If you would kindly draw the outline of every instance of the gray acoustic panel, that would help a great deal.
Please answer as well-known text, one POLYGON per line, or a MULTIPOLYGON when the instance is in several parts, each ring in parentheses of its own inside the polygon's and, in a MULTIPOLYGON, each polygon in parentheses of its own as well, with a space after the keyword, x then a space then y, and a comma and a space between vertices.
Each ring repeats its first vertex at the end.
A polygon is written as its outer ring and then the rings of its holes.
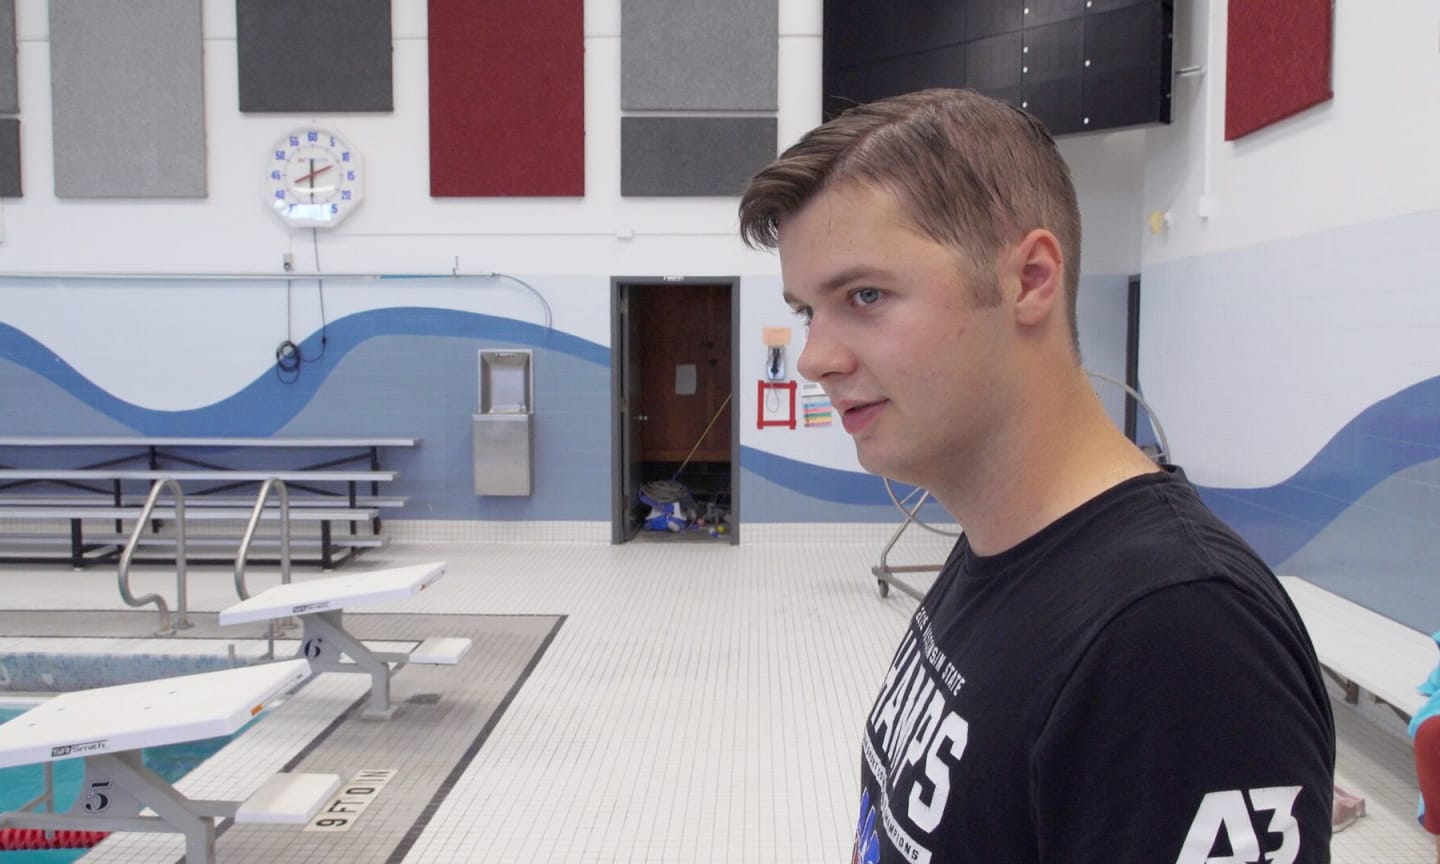
POLYGON ((0 113, 13 114, 19 112, 18 93, 17 54, 14 0, 0 0, 0 113))
POLYGON ((0 197, 9 198, 17 198, 22 196, 20 157, 19 119, 14 118, 0 118, 0 197))
POLYGON ((622 110, 741 110, 760 111, 777 110, 778 3, 773 0, 622 0, 622 110))
POLYGON ((623 196, 739 196, 750 177, 777 155, 777 124, 774 118, 674 117, 623 117, 622 122, 622 164, 621 191, 623 196))
POLYGON ((331 113, 335 112, 393 111, 393 62, 390 0, 236 0, 240 112, 331 113))
POLYGON ((206 179, 201 4, 193 0, 50 0, 50 15, 55 191, 57 197, 203 198, 206 194, 206 179))

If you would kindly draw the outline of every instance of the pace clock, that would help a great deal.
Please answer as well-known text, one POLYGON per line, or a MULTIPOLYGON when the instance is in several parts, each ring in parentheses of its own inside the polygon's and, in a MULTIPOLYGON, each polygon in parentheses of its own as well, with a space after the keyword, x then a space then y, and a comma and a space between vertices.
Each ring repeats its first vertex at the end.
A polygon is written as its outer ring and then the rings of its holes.
POLYGON ((321 128, 304 128, 289 133, 276 142, 267 157, 264 199, 285 223, 294 227, 332 228, 347 217, 359 204, 363 196, 363 169, 360 153, 337 134, 321 128))

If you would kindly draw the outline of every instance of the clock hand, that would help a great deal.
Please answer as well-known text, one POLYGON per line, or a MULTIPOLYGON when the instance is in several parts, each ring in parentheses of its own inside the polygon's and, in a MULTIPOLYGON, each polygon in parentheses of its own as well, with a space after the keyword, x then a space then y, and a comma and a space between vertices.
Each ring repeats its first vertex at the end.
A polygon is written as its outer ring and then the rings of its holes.
MULTIPOLYGON (((294 182, 298 184, 310 180, 313 187, 313 181, 315 177, 335 167, 334 163, 329 163, 318 169, 313 169, 308 173, 297 178, 294 182)), ((313 167, 313 159, 311 163, 313 167)))

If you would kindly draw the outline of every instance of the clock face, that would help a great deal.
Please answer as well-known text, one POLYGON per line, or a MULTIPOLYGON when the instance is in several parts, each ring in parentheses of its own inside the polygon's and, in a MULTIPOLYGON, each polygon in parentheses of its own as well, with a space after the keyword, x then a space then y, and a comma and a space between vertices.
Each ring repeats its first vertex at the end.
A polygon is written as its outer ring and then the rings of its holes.
POLYGON ((331 227, 339 223, 360 203, 363 193, 363 173, 360 154, 334 133, 319 128, 306 128, 290 133, 277 141, 267 159, 265 190, 265 199, 283 221, 294 227, 331 227))

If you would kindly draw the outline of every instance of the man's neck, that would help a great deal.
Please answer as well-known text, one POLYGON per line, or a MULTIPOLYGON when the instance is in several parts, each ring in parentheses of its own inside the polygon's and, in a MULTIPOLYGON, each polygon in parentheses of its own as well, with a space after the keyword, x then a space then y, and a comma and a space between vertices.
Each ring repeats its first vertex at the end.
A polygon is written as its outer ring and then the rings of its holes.
POLYGON ((929 490, 962 524, 973 550, 982 555, 996 554, 1014 546, 1101 493, 1133 477, 1158 470, 1154 463, 1119 431, 1106 413, 1082 371, 1078 373, 1078 387, 1074 381, 1063 382, 1029 404, 1034 407, 1022 412, 967 476, 955 478, 944 487, 929 490))

